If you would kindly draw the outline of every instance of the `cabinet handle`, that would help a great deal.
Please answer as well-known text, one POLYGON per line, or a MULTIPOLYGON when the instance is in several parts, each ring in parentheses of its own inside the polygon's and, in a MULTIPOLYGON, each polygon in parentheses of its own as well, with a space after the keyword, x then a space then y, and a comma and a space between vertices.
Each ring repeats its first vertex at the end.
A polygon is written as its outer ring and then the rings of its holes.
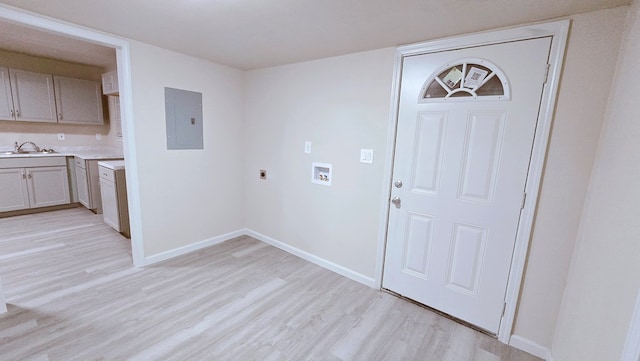
POLYGON ((15 116, 15 112, 12 108, 11 110, 11 117, 14 117, 15 116))
POLYGON ((58 120, 62 120, 63 118, 62 113, 59 113, 58 116, 58 120))
POLYGON ((18 117, 20 117, 20 111, 18 110, 15 111, 15 116, 18 117))
POLYGON ((32 173, 31 172, 27 172, 27 178, 30 179, 32 178, 32 173))
POLYGON ((21 174, 23 179, 26 179, 26 175, 25 171, 22 171, 21 174))

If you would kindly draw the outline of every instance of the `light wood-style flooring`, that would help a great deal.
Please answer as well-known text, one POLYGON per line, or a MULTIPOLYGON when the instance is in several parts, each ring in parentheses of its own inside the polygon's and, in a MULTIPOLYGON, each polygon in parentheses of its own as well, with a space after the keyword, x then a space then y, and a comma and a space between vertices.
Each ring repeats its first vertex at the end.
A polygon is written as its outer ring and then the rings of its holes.
POLYGON ((251 238, 242 237, 175 259, 141 269, 132 266, 129 241, 104 224, 101 217, 83 208, 0 219, 0 270, 9 312, 0 316, 0 360, 317 360, 536 361, 540 360, 412 303, 360 284, 251 238))

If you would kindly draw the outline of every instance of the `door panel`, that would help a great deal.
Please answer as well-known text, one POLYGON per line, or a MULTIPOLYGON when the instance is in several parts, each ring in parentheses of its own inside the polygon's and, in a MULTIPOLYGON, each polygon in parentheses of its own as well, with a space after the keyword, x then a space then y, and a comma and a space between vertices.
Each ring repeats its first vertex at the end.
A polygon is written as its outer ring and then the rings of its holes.
POLYGON ((426 279, 428 278, 430 248, 433 237, 433 217, 414 213, 409 213, 408 221, 408 235, 405 240, 403 252, 404 256, 403 266, 405 272, 413 274, 414 276, 426 279))
POLYGON ((458 193, 458 198, 474 201, 491 202, 494 193, 502 141, 504 133, 504 122, 506 114, 502 112, 488 112, 478 113, 470 112, 467 124, 467 133, 464 145, 465 146, 461 177, 459 182, 460 186, 458 193))
MULTIPOLYGON (((397 197, 400 201, 390 205, 387 244, 383 280, 383 287, 471 323, 492 333, 497 333, 501 319, 506 288, 522 203, 550 46, 551 38, 535 39, 405 57, 403 61, 393 179, 407 184, 392 189, 392 197, 397 197), (510 97, 444 99, 440 101, 421 97, 428 79, 449 64, 455 64, 461 59, 479 59, 488 67, 499 67, 496 73, 507 76, 503 84, 509 87, 510 97)), ((454 87, 462 87, 466 66, 461 68, 462 77, 451 76, 439 82, 454 87)))
POLYGON ((427 194, 436 194, 438 189, 442 160, 444 141, 444 133, 448 113, 419 113, 416 128, 416 143, 415 147, 416 153, 414 156, 415 162, 412 167, 414 170, 412 177, 413 192, 423 192, 427 194))
POLYGON ((481 266, 483 264, 484 252, 486 248, 486 244, 488 229, 458 222, 454 222, 451 255, 447 273, 448 287, 455 291, 471 295, 477 295, 481 266))

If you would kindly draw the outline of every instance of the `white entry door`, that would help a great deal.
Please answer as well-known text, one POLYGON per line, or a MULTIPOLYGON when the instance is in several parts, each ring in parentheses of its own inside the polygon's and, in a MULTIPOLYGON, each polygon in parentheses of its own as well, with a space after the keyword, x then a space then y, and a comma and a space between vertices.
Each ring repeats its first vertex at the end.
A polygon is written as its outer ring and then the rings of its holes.
POLYGON ((383 281, 383 287, 475 325, 497 335, 504 308, 505 295, 526 182, 551 44, 551 37, 540 38, 404 57, 402 65, 396 144, 383 281))

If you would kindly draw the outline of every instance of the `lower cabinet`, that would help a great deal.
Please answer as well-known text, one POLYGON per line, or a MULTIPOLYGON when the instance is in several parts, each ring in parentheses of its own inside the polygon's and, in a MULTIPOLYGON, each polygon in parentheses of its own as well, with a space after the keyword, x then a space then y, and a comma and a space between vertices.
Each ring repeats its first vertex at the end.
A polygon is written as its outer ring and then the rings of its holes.
POLYGON ((76 181, 77 181, 78 200, 82 205, 98 214, 102 213, 101 201, 100 194, 98 168, 97 161, 86 160, 75 156, 76 181))
POLYGON ((4 159, 0 161, 0 212, 4 212, 66 204, 70 204, 69 181, 65 157, 43 157, 41 158, 18 158, 4 159))
POLYGON ((126 187, 125 173, 124 169, 112 169, 111 167, 103 166, 104 163, 116 163, 114 162, 101 162, 99 165, 101 194, 103 210, 103 216, 104 222, 130 239, 130 233, 126 187))
POLYGON ((112 159, 117 159, 121 160, 123 158, 112 158, 86 159, 76 156, 74 159, 75 165, 78 197, 78 201, 84 206, 97 214, 103 214, 102 206, 99 176, 98 162, 103 160, 112 159))

